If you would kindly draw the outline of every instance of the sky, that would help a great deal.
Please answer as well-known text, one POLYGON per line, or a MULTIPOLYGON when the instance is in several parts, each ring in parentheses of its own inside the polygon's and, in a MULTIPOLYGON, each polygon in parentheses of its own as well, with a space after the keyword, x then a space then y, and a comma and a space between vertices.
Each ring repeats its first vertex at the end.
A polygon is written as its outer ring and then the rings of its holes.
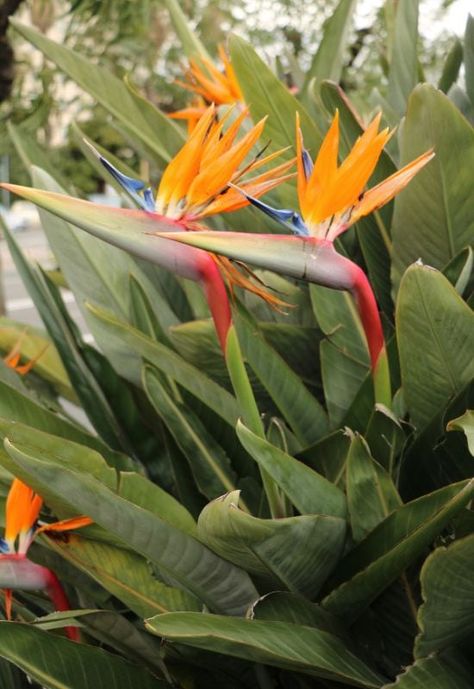
MULTIPOLYGON (((420 4, 419 25, 419 30, 422 35, 433 39, 444 30, 463 36, 469 12, 474 15, 474 5, 473 0, 454 0, 450 7, 442 12, 442 21, 436 18, 440 8, 441 4, 440 0, 421 0, 420 4)), ((384 0, 359 0, 356 11, 358 19, 362 26, 366 24, 366 17, 383 5, 384 0)))

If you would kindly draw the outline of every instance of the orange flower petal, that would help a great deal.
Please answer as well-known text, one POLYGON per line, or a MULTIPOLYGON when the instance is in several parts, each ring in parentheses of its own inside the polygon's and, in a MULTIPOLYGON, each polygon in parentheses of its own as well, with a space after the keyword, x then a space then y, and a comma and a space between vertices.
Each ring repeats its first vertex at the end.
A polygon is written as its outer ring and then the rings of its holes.
POLYGON ((13 543, 20 532, 26 532, 32 527, 37 518, 42 505, 42 501, 41 497, 35 494, 32 489, 20 480, 15 478, 13 481, 8 494, 6 503, 5 538, 8 543, 13 543))
POLYGON ((432 149, 424 153, 376 186, 364 193, 361 199, 355 206, 350 219, 351 224, 381 207, 388 202, 403 189, 420 170, 433 158, 435 154, 432 149))
POLYGON ((93 520, 85 515, 71 518, 48 524, 44 524, 36 530, 36 534, 53 531, 54 532, 63 532, 82 528, 92 524, 93 520))

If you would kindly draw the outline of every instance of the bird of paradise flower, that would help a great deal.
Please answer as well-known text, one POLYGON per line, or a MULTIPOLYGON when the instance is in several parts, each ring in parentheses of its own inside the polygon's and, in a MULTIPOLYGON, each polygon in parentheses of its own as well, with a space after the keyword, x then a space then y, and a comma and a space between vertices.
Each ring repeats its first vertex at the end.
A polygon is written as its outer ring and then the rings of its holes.
MULTIPOLYGON (((0 587, 5 591, 5 609, 7 619, 11 619, 12 605, 12 595, 14 590, 29 591, 41 590, 46 591, 57 611, 68 611, 70 607, 67 597, 55 573, 49 569, 33 562, 27 556, 31 543, 41 532, 62 532, 85 527, 93 522, 89 517, 82 516, 37 526, 37 522, 43 502, 42 498, 23 482, 15 478, 11 485, 6 502, 4 539, 0 539, 0 587)), ((72 640, 79 641, 79 634, 77 628, 69 626, 65 631, 72 640)))

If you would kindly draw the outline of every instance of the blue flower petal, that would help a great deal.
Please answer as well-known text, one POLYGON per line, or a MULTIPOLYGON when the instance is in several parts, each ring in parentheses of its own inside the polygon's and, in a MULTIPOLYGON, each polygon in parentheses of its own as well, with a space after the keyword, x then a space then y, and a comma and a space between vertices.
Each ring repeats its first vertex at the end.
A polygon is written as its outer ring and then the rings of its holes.
POLYGON ((277 209, 266 204, 258 199, 251 196, 242 191, 243 195, 249 200, 249 202, 267 215, 286 227, 299 236, 308 236, 309 232, 300 215, 291 209, 277 209))
POLYGON ((313 169, 313 163, 310 155, 307 149, 303 149, 302 154, 302 159, 304 171, 306 179, 307 179, 311 176, 313 169))
POLYGON ((10 552, 9 547, 6 541, 2 538, 0 538, 0 553, 4 553, 3 554, 10 552))

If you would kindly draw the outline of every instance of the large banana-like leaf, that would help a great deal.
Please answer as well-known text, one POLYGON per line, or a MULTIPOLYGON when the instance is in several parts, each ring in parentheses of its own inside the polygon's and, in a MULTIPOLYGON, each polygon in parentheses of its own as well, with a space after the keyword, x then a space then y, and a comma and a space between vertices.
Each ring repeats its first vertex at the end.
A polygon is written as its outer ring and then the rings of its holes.
POLYGON ((474 314, 445 277, 431 268, 415 264, 407 270, 400 286, 397 307, 397 330, 404 397, 412 420, 419 432, 426 427, 474 377, 474 314))
POLYGON ((71 535, 66 541, 47 539, 46 544, 75 567, 91 577, 107 591, 118 599, 138 616, 143 617, 166 612, 181 610, 199 610, 201 605, 197 599, 187 592, 159 581, 145 558, 124 548, 84 538, 78 535, 71 535))
POLYGON ((383 681, 382 677, 369 668, 366 664, 351 652, 339 638, 327 632, 305 626, 283 622, 264 621, 247 619, 239 620, 221 616, 196 613, 168 613, 147 620, 146 625, 149 630, 168 639, 203 649, 213 651, 315 676, 342 682, 351 686, 378 689, 383 681))
POLYGON ((169 686, 166 682, 157 679, 141 667, 102 649, 84 644, 76 643, 25 624, 0 621, 0 656, 17 666, 42 687, 46 689, 88 689, 92 686, 97 689, 109 689, 112 685, 117 689, 129 689, 138 683, 141 689, 162 689, 169 686))
POLYGON ((425 561, 421 574, 421 583, 424 602, 418 613, 418 623, 420 631, 415 644, 415 656, 419 658, 458 644, 471 635, 474 630, 474 584, 472 576, 474 565, 474 534, 459 540, 446 547, 437 548, 425 561))
POLYGON ((401 163, 405 164, 431 147, 435 150, 435 158, 421 171, 404 191, 396 198, 392 230, 393 244, 393 257, 392 278, 396 290, 407 266, 419 258, 435 268, 442 269, 463 249, 474 244, 474 197, 472 193, 471 171, 474 167, 474 129, 445 95, 429 85, 421 85, 415 89, 409 100, 408 109, 401 137, 401 163))
POLYGON ((308 515, 278 519, 258 519, 238 509, 239 491, 234 491, 218 498, 205 507, 198 520, 198 534, 201 540, 219 555, 258 577, 278 590, 282 588, 314 598, 328 575, 332 571, 340 557, 344 546, 346 529, 345 519, 321 515, 308 515))
POLYGON ((387 517, 357 546, 340 563, 336 573, 328 586, 337 586, 323 601, 324 607, 335 614, 349 620, 357 618, 371 602, 402 574, 405 569, 417 559, 448 523, 472 498, 474 486, 474 480, 453 484, 402 506, 387 517))
POLYGON ((9 469, 42 494, 49 493, 66 502, 77 512, 88 515, 98 524, 152 562, 171 580, 201 600, 212 610, 232 615, 241 615, 258 596, 257 591, 246 573, 218 557, 193 537, 159 517, 150 510, 136 505, 133 500, 119 495, 94 476, 74 470, 65 462, 61 465, 45 458, 40 449, 32 447, 27 443, 13 442, 7 438, 4 445, 10 457, 9 469))

